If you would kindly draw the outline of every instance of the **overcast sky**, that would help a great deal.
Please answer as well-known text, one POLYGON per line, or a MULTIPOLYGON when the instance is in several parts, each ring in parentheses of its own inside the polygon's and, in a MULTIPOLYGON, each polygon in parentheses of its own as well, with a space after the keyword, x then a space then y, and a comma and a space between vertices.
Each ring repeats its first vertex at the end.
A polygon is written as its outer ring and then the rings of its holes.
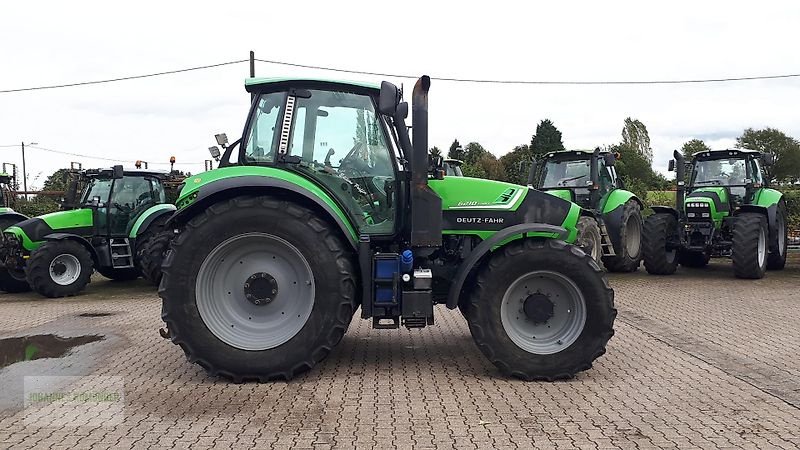
MULTIPOLYGON (((215 2, 206 7, 200 2, 161 1, 124 2, 1 2, 0 7, 0 90, 128 76, 247 58, 249 49, 262 59, 380 72, 466 78, 541 80, 625 80, 688 79, 799 73, 800 1, 544 2, 348 2, 215 2)), ((476 140, 499 157, 519 144, 528 143, 538 121, 549 117, 561 131, 567 148, 585 148, 619 142, 623 121, 627 115, 641 120, 649 129, 657 169, 664 170, 671 151, 690 138, 704 139, 713 147, 731 146, 744 128, 772 126, 800 138, 800 78, 694 85, 644 86, 532 86, 490 85, 433 81, 430 93, 430 144, 446 149, 455 137, 463 144, 476 140)), ((178 158, 177 168, 198 172, 216 133, 224 130, 233 140, 240 135, 250 100, 243 87, 247 63, 208 70, 91 86, 0 94, 0 146, 31 141, 49 149, 115 159, 166 163, 172 154, 178 158)), ((32 148, 26 152, 30 185, 40 186, 46 174, 75 160, 90 168, 111 165, 108 161, 55 154, 32 148)), ((379 77, 350 75, 258 63, 258 76, 308 76, 380 81, 379 77)), ((21 162, 19 147, 0 147, 0 162, 21 162)), ((388 79, 410 90, 413 80, 388 79)))

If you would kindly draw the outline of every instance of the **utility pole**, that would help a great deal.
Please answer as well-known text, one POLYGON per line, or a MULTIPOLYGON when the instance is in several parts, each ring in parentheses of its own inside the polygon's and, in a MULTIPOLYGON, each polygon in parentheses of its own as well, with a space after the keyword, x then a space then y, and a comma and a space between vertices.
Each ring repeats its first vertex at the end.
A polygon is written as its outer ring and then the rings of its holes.
MULTIPOLYGON (((25 192, 24 197, 26 201, 28 200, 27 179, 26 165, 25 150, 25 143, 21 141, 22 159, 23 183, 23 191, 25 192)), ((36 145, 39 143, 32 142, 28 145, 36 145)))

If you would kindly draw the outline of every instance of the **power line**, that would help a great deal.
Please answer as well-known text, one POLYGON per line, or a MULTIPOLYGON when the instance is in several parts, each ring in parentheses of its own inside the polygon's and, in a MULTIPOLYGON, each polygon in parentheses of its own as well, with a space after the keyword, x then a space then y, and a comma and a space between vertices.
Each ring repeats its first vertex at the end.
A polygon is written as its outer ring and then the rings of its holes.
MULTIPOLYGON (((432 76, 431 79, 439 81, 488 84, 545 85, 655 85, 712 83, 799 78, 800 74, 781 74, 757 76, 712 78, 700 79, 660 80, 532 80, 508 80, 443 77, 432 76)), ((90 85, 153 77, 214 68, 247 62, 247 59, 238 60, 153 73, 99 80, 21 88, 0 90, 0 94, 90 85)), ((297 63, 282 61, 262 59, 254 59, 263 63, 293 67, 353 74, 399 78, 416 79, 417 75, 366 71, 297 63)))
POLYGON ((7 93, 51 89, 98 84, 145 78, 186 72, 213 68, 246 62, 249 60, 245 59, 201 66, 192 67, 154 73, 121 77, 109 79, 79 82, 62 84, 22 88, 12 89, 0 90, 0 94, 7 93))
MULTIPOLYGON (((525 80, 501 80, 446 77, 429 77, 433 80, 455 82, 495 84, 554 85, 632 85, 655 84, 681 84, 726 82, 760 80, 800 77, 800 74, 784 74, 780 75, 753 76, 749 77, 735 77, 700 79, 668 80, 630 80, 616 81, 612 80, 606 81, 547 81, 525 80)), ((345 73, 377 76, 416 79, 417 75, 372 72, 329 67, 260 59, 254 59, 257 61, 272 64, 345 73)))
MULTIPOLYGON (((29 145, 28 147, 48 152, 59 154, 72 156, 107 161, 111 162, 124 163, 135 163, 135 160, 125 160, 102 157, 82 154, 51 149, 38 146, 29 145)), ((152 164, 155 165, 169 165, 169 162, 149 162, 148 160, 148 165, 152 164)), ((200 165, 205 163, 203 162, 189 162, 181 161, 180 164, 191 164, 200 165)))

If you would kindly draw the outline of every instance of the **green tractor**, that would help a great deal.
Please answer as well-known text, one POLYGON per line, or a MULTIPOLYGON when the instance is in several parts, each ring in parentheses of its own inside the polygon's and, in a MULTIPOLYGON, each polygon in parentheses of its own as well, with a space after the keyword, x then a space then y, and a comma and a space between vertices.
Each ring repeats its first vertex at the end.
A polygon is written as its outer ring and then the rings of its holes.
MULTIPOLYGON (((12 186, 13 177, 6 172, 0 172, 0 234, 7 228, 17 223, 27 219, 27 216, 14 211, 12 208, 12 186)), ((5 268, 0 267, 0 290, 4 290, 4 286, 9 288, 11 292, 19 292, 19 289, 15 289, 16 285, 14 279, 5 268)))
POLYGON ((597 148, 593 151, 576 150, 552 152, 535 161, 528 174, 528 185, 563 199, 577 203, 583 209, 578 224, 577 244, 597 261, 601 260, 610 272, 631 272, 637 270, 642 259, 642 217, 643 203, 635 194, 626 190, 615 169, 616 155, 597 148))
POLYGON ((224 149, 218 168, 187 179, 168 226, 176 231, 163 263, 163 276, 159 291, 163 300, 162 317, 168 327, 160 333, 182 348, 189 359, 214 374, 238 381, 250 380, 289 379, 321 362, 343 337, 356 310, 376 328, 420 328, 434 324, 434 304, 462 310, 478 348, 504 373, 530 380, 567 378, 590 367, 612 337, 615 314, 613 292, 596 262, 572 244, 581 207, 565 200, 519 185, 465 177, 445 177, 441 158, 428 155, 428 76, 418 79, 413 90, 413 145, 405 121, 409 109, 397 87, 385 81, 380 85, 319 80, 250 78, 245 87, 254 97, 242 138, 224 149))
POLYGON ((664 206, 653 206, 654 213, 644 222, 644 264, 648 273, 662 275, 673 274, 679 264, 688 267, 705 267, 712 257, 731 257, 736 278, 761 279, 767 270, 779 270, 785 267, 787 247, 786 204, 781 192, 768 188, 769 168, 774 162, 773 155, 751 150, 735 149, 696 152, 688 164, 680 152, 675 151, 668 170, 676 172, 677 187, 675 208, 664 206), (688 166, 689 170, 687 185, 686 170, 688 166))
POLYGON ((94 269, 112 280, 131 280, 141 275, 157 284, 160 279, 160 252, 147 251, 165 238, 164 223, 175 210, 175 205, 166 204, 163 184, 168 175, 157 171, 139 170, 123 170, 122 166, 115 166, 111 169, 81 171, 79 179, 72 180, 64 204, 81 205, 75 209, 60 211, 20 221, 4 230, 0 244, 0 290, 8 292, 21 292, 31 288, 42 295, 53 298, 78 294, 89 281, 94 269), (76 184, 86 185, 78 202, 76 184))

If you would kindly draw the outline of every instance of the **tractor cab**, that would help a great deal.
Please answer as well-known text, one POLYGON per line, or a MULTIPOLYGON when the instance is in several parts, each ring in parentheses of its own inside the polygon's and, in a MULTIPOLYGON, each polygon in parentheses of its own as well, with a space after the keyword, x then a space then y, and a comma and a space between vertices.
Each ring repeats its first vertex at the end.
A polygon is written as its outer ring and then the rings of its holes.
POLYGON ((443 159, 443 168, 445 176, 449 176, 464 177, 462 169, 463 161, 456 159, 443 159))
POLYGON ((765 185, 765 173, 766 168, 763 164, 765 156, 769 159, 771 155, 762 155, 759 151, 734 149, 730 150, 705 151, 694 154, 691 162, 687 190, 688 198, 692 198, 695 204, 700 197, 711 201, 716 212, 727 213, 743 205, 753 203, 755 192, 765 185))
POLYGON ((602 198, 615 189, 623 187, 614 167, 616 155, 598 148, 593 151, 580 150, 553 152, 547 154, 532 166, 529 181, 534 187, 578 204, 583 208, 596 209, 602 198))

